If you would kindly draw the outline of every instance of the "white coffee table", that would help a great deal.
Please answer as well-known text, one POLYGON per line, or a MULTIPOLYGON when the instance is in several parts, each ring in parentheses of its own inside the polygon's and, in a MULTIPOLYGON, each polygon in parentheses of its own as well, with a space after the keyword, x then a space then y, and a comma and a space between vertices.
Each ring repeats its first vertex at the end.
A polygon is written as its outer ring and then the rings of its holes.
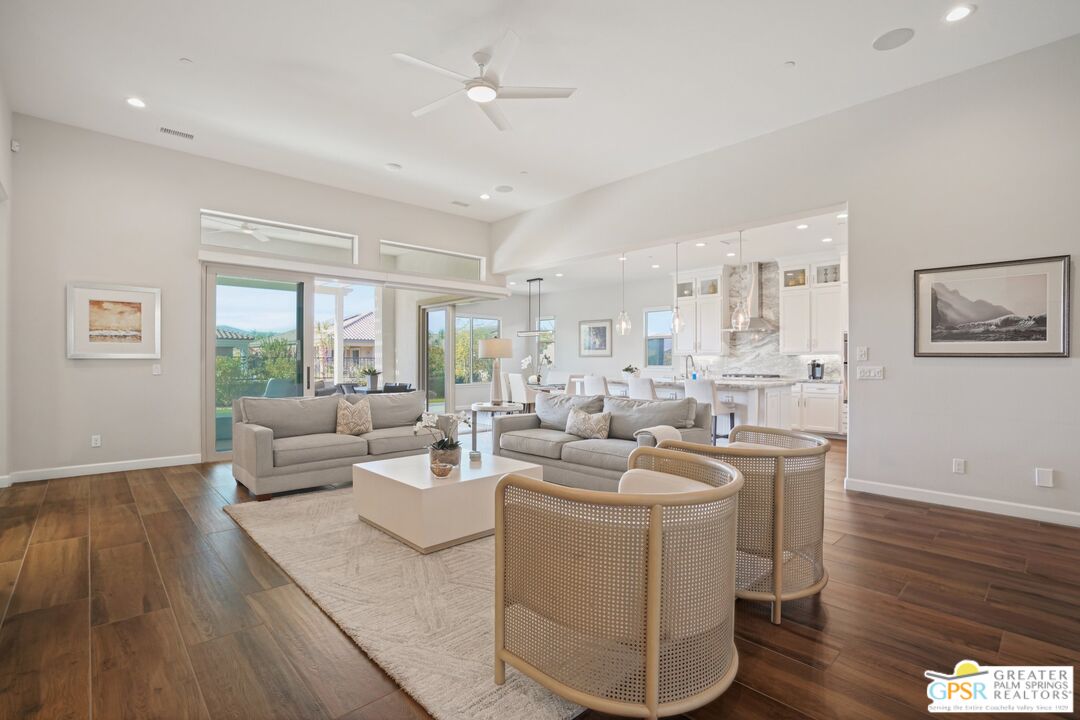
POLYGON ((470 463, 467 458, 445 478, 438 478, 431 474, 427 454, 357 464, 353 465, 353 496, 355 509, 361 519, 422 553, 429 553, 492 534, 494 530, 495 487, 504 474, 515 473, 543 480, 543 466, 483 453, 479 463, 470 463))

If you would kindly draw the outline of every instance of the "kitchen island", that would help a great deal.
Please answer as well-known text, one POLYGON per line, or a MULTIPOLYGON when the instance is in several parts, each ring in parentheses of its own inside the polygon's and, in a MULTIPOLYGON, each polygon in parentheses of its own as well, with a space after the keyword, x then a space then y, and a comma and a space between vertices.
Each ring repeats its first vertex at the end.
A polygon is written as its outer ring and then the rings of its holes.
MULTIPOLYGON (((713 378, 718 390, 719 406, 713 408, 713 414, 718 417, 717 428, 719 434, 727 434, 733 413, 735 425, 756 425, 789 430, 792 426, 792 387, 801 381, 791 378, 720 378, 713 378)), ((682 380, 653 379, 657 394, 661 398, 681 398, 685 394, 682 380)), ((612 394, 626 394, 628 384, 624 378, 610 378, 607 383, 612 394)))

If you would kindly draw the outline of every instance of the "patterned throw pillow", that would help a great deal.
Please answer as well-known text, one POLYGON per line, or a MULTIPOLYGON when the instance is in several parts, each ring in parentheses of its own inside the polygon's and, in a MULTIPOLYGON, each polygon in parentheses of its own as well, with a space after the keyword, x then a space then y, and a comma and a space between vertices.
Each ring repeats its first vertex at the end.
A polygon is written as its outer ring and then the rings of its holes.
POLYGON ((337 413, 336 434, 359 435, 373 431, 373 426, 370 405, 367 398, 363 397, 353 404, 343 398, 339 399, 337 413))
POLYGON ((569 413, 565 432, 587 439, 604 439, 608 438, 611 414, 604 412, 591 414, 576 408, 572 408, 569 413))

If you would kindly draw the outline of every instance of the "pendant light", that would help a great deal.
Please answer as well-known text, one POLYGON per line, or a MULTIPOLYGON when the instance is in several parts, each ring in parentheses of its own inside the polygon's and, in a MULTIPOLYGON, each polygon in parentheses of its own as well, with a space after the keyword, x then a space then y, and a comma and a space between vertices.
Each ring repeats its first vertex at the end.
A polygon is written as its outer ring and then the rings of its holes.
POLYGON ((540 294, 542 282, 543 278, 533 278, 527 280, 529 296, 529 305, 527 321, 530 325, 532 323, 532 311, 531 307, 533 283, 536 283, 537 305, 536 321, 535 325, 530 326, 535 329, 518 331, 516 336, 528 338, 539 337, 544 333, 539 328, 539 323, 541 315, 540 294))
MULTIPOLYGON (((731 328, 736 331, 744 331, 748 329, 750 325, 750 319, 746 301, 741 296, 737 301, 731 316, 731 328)), ((742 239, 743 231, 739 230, 739 267, 742 267, 742 239)))
POLYGON ((685 327, 679 311, 678 302, 679 268, 678 257, 678 251, 679 243, 675 242, 675 300, 673 304, 673 309, 671 321, 671 329, 673 334, 677 335, 685 327))
POLYGON ((619 259, 621 270, 621 292, 622 296, 621 305, 621 311, 618 315, 615 328, 617 333, 621 336, 627 335, 631 329, 631 323, 630 318, 625 308, 625 273, 626 257, 624 253, 619 259))

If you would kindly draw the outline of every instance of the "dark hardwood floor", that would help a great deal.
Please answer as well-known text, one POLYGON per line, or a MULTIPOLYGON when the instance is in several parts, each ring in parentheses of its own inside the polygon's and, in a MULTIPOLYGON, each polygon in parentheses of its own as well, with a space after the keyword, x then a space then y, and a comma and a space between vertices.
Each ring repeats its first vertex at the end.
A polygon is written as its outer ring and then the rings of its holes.
MULTIPOLYGON (((0 491, 0 718, 346 718, 350 720, 415 720, 429 716, 355 646, 221 510, 224 505, 253 499, 232 478, 227 463, 139 471, 20 484, 0 491)), ((737 642, 741 663, 736 683, 718 701, 689 715, 696 720, 727 718, 926 718, 924 669, 946 670, 963 657, 990 664, 1080 664, 1080 530, 843 491, 845 445, 837 442, 829 458, 826 518, 827 564, 832 580, 819 597, 784 604, 783 625, 771 625, 765 604, 737 603, 737 642)))

